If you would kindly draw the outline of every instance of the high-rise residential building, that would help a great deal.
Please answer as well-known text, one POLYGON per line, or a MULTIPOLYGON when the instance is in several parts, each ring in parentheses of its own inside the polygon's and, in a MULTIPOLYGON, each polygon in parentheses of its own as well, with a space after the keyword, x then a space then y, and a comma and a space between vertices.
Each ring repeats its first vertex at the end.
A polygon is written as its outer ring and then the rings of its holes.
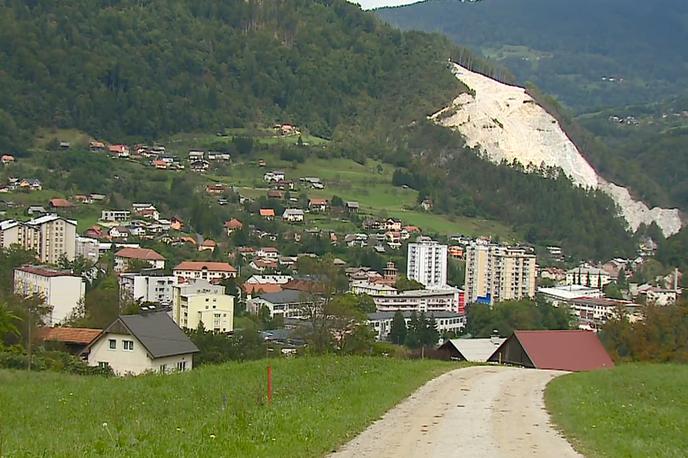
POLYGON ((420 282, 428 288, 444 287, 447 283, 447 245, 443 245, 427 237, 422 236, 417 238, 416 242, 408 244, 407 278, 420 282))
POLYGON ((76 251, 76 221, 66 219, 54 214, 50 214, 25 222, 8 221, 0 222, 0 240, 2 247, 6 248, 14 244, 19 245, 26 249, 36 251, 38 262, 49 264, 56 264, 63 255, 69 260, 74 260, 76 251))
POLYGON ((468 245, 466 253, 466 272, 465 277, 466 303, 484 303, 493 304, 499 301, 534 297, 536 292, 536 257, 530 249, 522 247, 514 247, 492 244, 479 241, 468 245))

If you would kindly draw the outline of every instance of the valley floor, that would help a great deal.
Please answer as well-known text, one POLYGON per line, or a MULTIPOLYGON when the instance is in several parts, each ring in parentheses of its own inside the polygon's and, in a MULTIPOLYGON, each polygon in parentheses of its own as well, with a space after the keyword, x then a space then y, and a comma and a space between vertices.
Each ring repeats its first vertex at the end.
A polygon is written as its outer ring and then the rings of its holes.
POLYGON ((473 457, 524 457, 528 456, 557 457, 573 457, 580 456, 550 425, 548 415, 544 408, 543 391, 548 382, 564 372, 525 369, 508 367, 481 366, 455 370, 431 381, 331 457, 336 458, 361 457, 446 457, 450 456, 473 457))

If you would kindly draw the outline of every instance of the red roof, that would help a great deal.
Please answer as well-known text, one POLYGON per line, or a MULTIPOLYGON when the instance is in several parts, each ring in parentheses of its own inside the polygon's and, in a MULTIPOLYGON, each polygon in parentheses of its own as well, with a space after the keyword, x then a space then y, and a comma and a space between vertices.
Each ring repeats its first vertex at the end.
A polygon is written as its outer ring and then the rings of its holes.
POLYGON ((217 245, 217 244, 214 240, 208 239, 207 239, 202 242, 201 246, 206 247, 216 247, 217 245))
POLYGON ((258 292, 267 293, 275 293, 283 291, 282 286, 278 284, 272 283, 260 283, 250 284, 246 283, 242 286, 246 294, 254 294, 258 292))
POLYGON ((72 207, 72 203, 65 199, 59 198, 54 198, 49 201, 49 205, 54 208, 67 208, 72 207))
POLYGON ((238 220, 234 218, 232 218, 232 219, 226 222, 225 221, 224 227, 230 229, 239 229, 243 228, 243 224, 238 220))
POLYGON ((154 250, 142 248, 123 248, 115 254, 116 257, 145 260, 150 261, 164 261, 165 258, 154 250))
POLYGON ((319 198, 313 198, 309 200, 309 205, 315 205, 320 206, 329 204, 327 199, 319 198))
POLYGON ((102 330, 98 329, 84 328, 57 327, 53 328, 43 328, 39 329, 39 338, 44 341, 51 341, 75 344, 87 345, 101 334, 102 330))
POLYGON ((70 271, 62 270, 58 270, 43 266, 22 266, 15 270, 29 273, 40 276, 45 277, 52 277, 73 276, 70 271))
MULTIPOLYGON (((584 371, 614 367, 613 362, 596 334, 590 331, 576 330, 540 330, 538 331, 515 331, 513 335, 502 344, 500 348, 508 343, 512 339, 516 338, 536 368, 572 371, 584 371)), ((499 348, 495 353, 499 352, 499 348)))
POLYGON ((203 270, 225 272, 229 272, 233 273, 238 271, 234 267, 227 263, 219 262, 191 261, 183 261, 173 269, 176 271, 178 270, 185 271, 199 271, 203 270))
POLYGON ((275 216, 275 212, 274 209, 260 209, 260 216, 267 217, 271 216, 273 217, 275 216))

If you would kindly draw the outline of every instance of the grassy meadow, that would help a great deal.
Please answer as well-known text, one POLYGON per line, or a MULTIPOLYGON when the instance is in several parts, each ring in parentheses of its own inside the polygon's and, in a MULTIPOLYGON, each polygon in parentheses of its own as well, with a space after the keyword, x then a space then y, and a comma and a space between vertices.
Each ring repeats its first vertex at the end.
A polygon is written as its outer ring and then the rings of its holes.
POLYGON ((660 364, 624 364, 610 370, 571 374, 553 380, 548 386, 546 393, 546 403, 555 423, 580 452, 589 457, 683 457, 688 456, 688 384, 688 365, 660 364))
POLYGON ((183 374, 153 375, 126 379, 72 376, 52 373, 30 373, 0 370, 0 456, 290 456, 295 457, 322 456, 354 436, 426 381, 457 366, 446 362, 430 361, 414 361, 366 357, 306 357, 294 359, 268 360, 203 367, 183 374), (266 366, 273 366, 274 398, 272 405, 265 404, 266 366))

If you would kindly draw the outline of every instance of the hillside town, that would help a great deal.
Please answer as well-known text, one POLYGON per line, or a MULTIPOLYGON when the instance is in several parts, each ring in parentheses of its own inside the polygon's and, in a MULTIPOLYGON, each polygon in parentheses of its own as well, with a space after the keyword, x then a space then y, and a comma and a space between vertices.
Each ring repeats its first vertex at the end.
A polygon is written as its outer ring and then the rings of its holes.
MULTIPOLYGON (((222 184, 207 184, 203 191, 219 205, 235 209, 236 213, 213 232, 220 235, 211 239, 193 229, 197 222, 161 212, 153 202, 135 202, 127 207, 114 207, 110 196, 94 194, 49 199, 44 206, 10 207, 17 218, 0 221, 0 249, 32 252, 33 261, 13 268, 13 292, 21 297, 38 299, 42 308, 40 338, 64 344, 91 366, 109 368, 119 375, 192 369, 196 348, 187 335, 198 330, 233 336, 247 317, 261 322, 263 340, 286 356, 307 347, 304 328, 337 297, 350 297, 362 313, 354 319, 368 327, 374 340, 399 342, 397 333, 421 326, 430 330, 421 345, 453 352, 462 347, 470 308, 493 305, 509 301, 535 300, 567 311, 572 328, 597 332, 611 319, 622 315, 632 321, 641 320, 643 304, 672 305, 681 296, 681 272, 650 278, 640 274, 657 246, 649 239, 640 244, 636 259, 615 258, 601 264, 573 263, 559 247, 549 246, 537 253, 534 246, 505 244, 487 237, 426 236, 422 228, 394 218, 365 214, 358 202, 307 196, 294 190, 321 191, 328 185, 318 177, 289 177, 282 169, 264 172, 265 197, 258 201, 222 184), (88 292, 96 290, 105 277, 115 282, 118 313, 101 330, 74 326, 84 319, 88 292), (305 221, 313 216, 348 219, 358 230, 345 233, 311 227, 305 221), (73 216, 79 207, 102 208, 96 223, 83 228, 73 216), (335 290, 328 284, 336 279, 340 283, 335 290)), ((186 167, 201 174, 208 171, 211 161, 231 160, 227 155, 193 150, 183 162, 165 156, 165 147, 132 147, 91 142, 91 151, 119 158, 146 158, 154 168, 160 160, 182 171, 186 167)), ((29 192, 42 189, 39 180, 18 178, 9 181, 8 189, 29 192)), ((354 332, 348 323, 341 329, 332 329, 333 334, 354 332)), ((426 199, 420 205, 427 212, 433 203, 426 199)))

